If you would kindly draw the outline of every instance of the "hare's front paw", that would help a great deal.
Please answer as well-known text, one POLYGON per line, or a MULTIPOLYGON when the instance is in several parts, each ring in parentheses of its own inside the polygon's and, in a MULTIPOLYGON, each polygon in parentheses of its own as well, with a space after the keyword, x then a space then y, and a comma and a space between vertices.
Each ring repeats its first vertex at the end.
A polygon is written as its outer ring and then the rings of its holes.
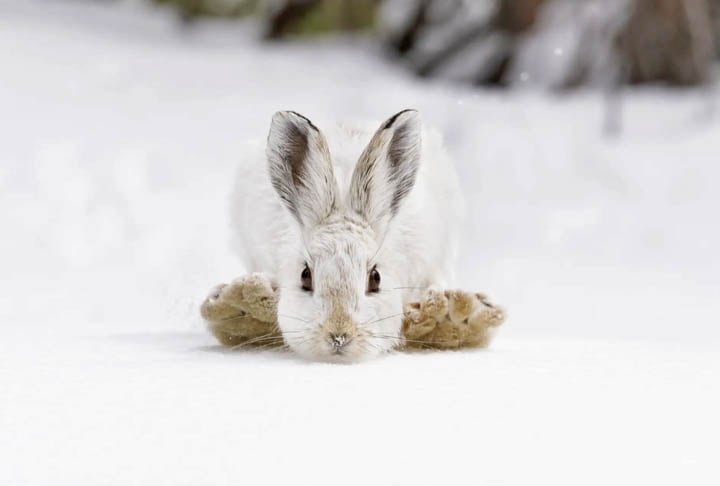
POLYGON ((264 274, 252 274, 237 279, 229 284, 223 284, 215 287, 203 303, 201 307, 201 315, 207 322, 210 330, 222 344, 231 346, 240 345, 257 345, 282 344, 282 339, 277 326, 277 301, 276 288, 264 274))
POLYGON ((494 329, 504 321, 504 313, 502 309, 490 303, 483 294, 466 292, 459 290, 430 290, 420 302, 411 303, 406 306, 403 324, 403 331, 406 346, 413 348, 434 348, 449 349, 467 347, 484 347, 488 345, 492 336, 494 329))

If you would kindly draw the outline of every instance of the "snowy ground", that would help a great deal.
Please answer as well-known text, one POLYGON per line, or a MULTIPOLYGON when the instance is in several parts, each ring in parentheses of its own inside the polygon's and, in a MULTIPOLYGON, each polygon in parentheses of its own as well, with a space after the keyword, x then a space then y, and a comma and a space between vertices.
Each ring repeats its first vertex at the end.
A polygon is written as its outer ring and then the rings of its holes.
POLYGON ((217 23, 179 32, 171 17, 130 7, 9 0, 0 3, 0 387, 0 484, 378 484, 716 484, 720 399, 720 245, 719 208, 720 115, 711 116, 718 94, 646 90, 625 97, 623 135, 613 140, 601 136, 603 100, 592 92, 563 98, 533 93, 510 94, 419 82, 382 59, 366 41, 266 47, 254 43, 252 29, 217 23), (337 118, 381 118, 410 105, 443 131, 460 168, 473 215, 458 285, 485 291, 509 309, 509 319, 492 349, 480 352, 398 355, 352 367, 303 363, 286 354, 226 352, 204 333, 196 308, 210 286, 243 272, 228 247, 226 197, 246 139, 263 138, 272 111, 289 108, 305 113, 321 126, 337 118))

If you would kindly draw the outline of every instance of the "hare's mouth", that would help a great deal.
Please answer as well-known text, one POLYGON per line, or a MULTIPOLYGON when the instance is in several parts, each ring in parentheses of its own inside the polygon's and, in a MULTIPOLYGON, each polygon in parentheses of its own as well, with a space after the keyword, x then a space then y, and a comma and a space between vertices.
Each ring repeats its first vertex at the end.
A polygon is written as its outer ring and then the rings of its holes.
POLYGON ((352 346, 348 343, 340 346, 334 344, 330 346, 329 355, 337 359, 356 359, 360 357, 358 350, 352 346))
POLYGON ((345 340, 326 340, 322 355, 314 358, 320 360, 339 363, 352 363, 360 361, 369 357, 368 353, 363 352, 363 348, 356 338, 348 338, 345 340))

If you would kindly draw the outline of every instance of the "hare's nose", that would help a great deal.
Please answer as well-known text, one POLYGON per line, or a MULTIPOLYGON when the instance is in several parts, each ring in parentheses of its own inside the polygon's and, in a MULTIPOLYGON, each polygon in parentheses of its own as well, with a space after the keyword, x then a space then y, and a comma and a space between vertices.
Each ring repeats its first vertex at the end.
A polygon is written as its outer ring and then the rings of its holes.
POLYGON ((349 336, 345 333, 330 333, 329 336, 330 343, 337 349, 339 349, 346 345, 350 340, 349 336))

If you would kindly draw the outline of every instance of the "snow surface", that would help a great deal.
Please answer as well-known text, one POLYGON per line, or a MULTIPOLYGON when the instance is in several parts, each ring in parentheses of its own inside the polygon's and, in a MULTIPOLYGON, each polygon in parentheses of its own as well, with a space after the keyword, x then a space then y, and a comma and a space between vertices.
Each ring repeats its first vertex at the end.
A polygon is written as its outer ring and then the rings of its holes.
POLYGON ((717 457, 720 432, 720 271, 717 179, 720 175, 720 118, 713 114, 717 91, 630 90, 623 98, 623 132, 618 138, 603 136, 604 100, 597 92, 569 96, 483 91, 415 80, 381 56, 376 46, 363 38, 268 46, 255 42, 254 26, 215 22, 182 29, 166 11, 146 10, 133 3, 102 4, 6 0, 0 4, 0 466, 0 485, 162 484, 719 484, 717 457), (310 116, 320 127, 340 118, 380 119, 411 105, 442 130, 460 169, 472 214, 458 285, 484 291, 509 310, 509 319, 490 351, 399 355, 353 366, 305 363, 288 354, 230 352, 217 347, 203 329, 196 308, 210 287, 244 272, 228 246, 227 197, 246 139, 263 139, 273 111, 291 108, 310 116))

